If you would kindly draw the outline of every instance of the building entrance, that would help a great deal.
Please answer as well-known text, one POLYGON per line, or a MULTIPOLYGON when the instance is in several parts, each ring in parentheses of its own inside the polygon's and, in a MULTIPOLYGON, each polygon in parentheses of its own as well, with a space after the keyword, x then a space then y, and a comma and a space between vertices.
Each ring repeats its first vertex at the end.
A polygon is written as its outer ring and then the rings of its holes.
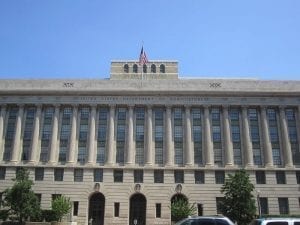
POLYGON ((134 194, 130 199, 130 212, 129 225, 146 225, 146 198, 141 194, 134 194))
POLYGON ((104 225, 104 216, 105 202, 105 198, 103 194, 99 193, 95 193, 90 197, 89 204, 89 221, 91 225, 104 225))

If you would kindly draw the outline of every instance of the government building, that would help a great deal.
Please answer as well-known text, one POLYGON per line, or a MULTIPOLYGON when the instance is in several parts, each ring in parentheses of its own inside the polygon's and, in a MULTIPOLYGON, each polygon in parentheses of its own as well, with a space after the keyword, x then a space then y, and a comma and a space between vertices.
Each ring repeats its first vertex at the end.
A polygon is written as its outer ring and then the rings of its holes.
POLYGON ((258 208, 257 214, 299 214, 300 194, 300 81, 284 81, 249 79, 178 78, 178 61, 166 60, 156 60, 140 65, 138 61, 119 60, 111 62, 110 79, 80 80, 48 79, 30 80, 0 80, 0 193, 12 185, 18 169, 24 167, 30 171, 30 177, 34 182, 33 188, 39 199, 42 209, 50 209, 52 199, 60 195, 68 196, 72 203, 72 210, 67 219, 81 225, 170 225, 172 219, 170 207, 172 200, 179 198, 186 199, 196 206, 198 215, 215 215, 220 213, 219 204, 223 197, 220 190, 227 176, 243 168, 249 173, 251 181, 255 186, 254 194, 258 208))

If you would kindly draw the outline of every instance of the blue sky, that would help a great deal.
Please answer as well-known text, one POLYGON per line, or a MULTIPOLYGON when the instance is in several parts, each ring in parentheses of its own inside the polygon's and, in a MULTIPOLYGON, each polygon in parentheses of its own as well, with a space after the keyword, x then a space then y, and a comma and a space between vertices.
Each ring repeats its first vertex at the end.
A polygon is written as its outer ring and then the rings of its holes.
POLYGON ((189 77, 246 77, 264 79, 293 79, 300 80, 300 0, 294 0, 157 0, 47 0, 0 0, 0 78, 5 79, 53 78, 72 79, 100 79, 109 77, 110 61, 116 59, 138 59, 142 43, 150 61, 158 59, 178 60, 180 76, 189 77))

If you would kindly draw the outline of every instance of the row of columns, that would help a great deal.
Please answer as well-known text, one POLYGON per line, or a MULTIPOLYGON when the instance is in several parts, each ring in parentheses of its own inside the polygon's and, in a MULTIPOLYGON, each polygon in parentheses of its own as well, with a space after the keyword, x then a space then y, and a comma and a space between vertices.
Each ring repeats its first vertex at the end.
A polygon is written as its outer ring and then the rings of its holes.
MULTIPOLYGON (((210 114, 209 106, 204 105, 203 122, 203 146, 205 162, 205 166, 214 166, 213 142, 212 138, 210 114)), ((245 166, 253 167, 253 153, 250 132, 247 107, 242 105, 241 121, 242 123, 242 133, 241 131, 245 166)), ((174 148, 172 126, 172 106, 166 106, 165 121, 165 166, 174 166, 174 148)), ((233 146, 231 136, 230 122, 228 112, 228 106, 223 106, 223 135, 225 158, 225 166, 234 166, 233 146)), ((270 139, 268 122, 267 120, 266 107, 261 106, 261 128, 265 165, 267 167, 273 167, 272 147, 270 139)), ((293 163, 290 140, 289 141, 288 130, 284 107, 280 107, 279 114, 284 162, 286 167, 292 167, 293 163)), ((193 166, 194 162, 193 160, 191 116, 191 106, 185 106, 185 116, 184 121, 185 141, 184 145, 185 163, 186 166, 193 166)), ((116 105, 109 105, 107 145, 107 165, 113 165, 115 161, 114 155, 115 151, 115 115, 116 105)), ((134 105, 128 105, 127 129, 126 146, 126 165, 134 165, 134 148, 133 125, 134 105)), ((145 164, 150 166, 153 165, 152 153, 154 152, 153 145, 152 106, 147 106, 145 150, 145 164)), ((95 164, 96 146, 96 125, 97 105, 91 105, 88 153, 88 164, 95 164)), ((24 105, 19 105, 19 109, 16 121, 14 141, 11 157, 11 162, 17 163, 20 159, 21 139, 22 124, 24 113, 24 105)), ((53 164, 57 162, 58 148, 58 137, 60 105, 55 105, 52 127, 52 134, 49 158, 49 163, 53 164)), ((29 161, 33 163, 38 162, 38 157, 39 147, 38 149, 40 127, 42 111, 42 105, 37 105, 37 109, 34 121, 34 127, 32 139, 32 148, 29 161)), ((75 163, 76 136, 77 130, 77 122, 78 106, 73 106, 72 123, 70 139, 70 148, 67 163, 75 163)), ((5 122, 6 106, 2 104, 0 115, 0 138, 0 154, 4 149, 4 126, 5 122)), ((298 108, 298 121, 300 121, 300 105, 298 108)))

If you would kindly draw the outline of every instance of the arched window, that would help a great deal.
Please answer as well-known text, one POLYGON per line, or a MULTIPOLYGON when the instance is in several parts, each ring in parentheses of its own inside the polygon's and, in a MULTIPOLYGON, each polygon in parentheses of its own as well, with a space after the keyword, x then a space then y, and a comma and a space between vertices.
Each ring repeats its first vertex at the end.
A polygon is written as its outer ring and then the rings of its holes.
POLYGON ((166 65, 162 64, 160 66, 160 73, 165 73, 165 66, 166 65))
POLYGON ((156 68, 155 64, 152 64, 151 67, 151 73, 156 73, 156 68))
POLYGON ((144 64, 143 67, 143 73, 147 73, 147 65, 144 64))
POLYGON ((124 67, 124 72, 127 73, 129 72, 129 68, 128 64, 125 64, 124 67))
POLYGON ((137 64, 134 64, 133 67, 133 73, 138 73, 138 68, 137 64))

